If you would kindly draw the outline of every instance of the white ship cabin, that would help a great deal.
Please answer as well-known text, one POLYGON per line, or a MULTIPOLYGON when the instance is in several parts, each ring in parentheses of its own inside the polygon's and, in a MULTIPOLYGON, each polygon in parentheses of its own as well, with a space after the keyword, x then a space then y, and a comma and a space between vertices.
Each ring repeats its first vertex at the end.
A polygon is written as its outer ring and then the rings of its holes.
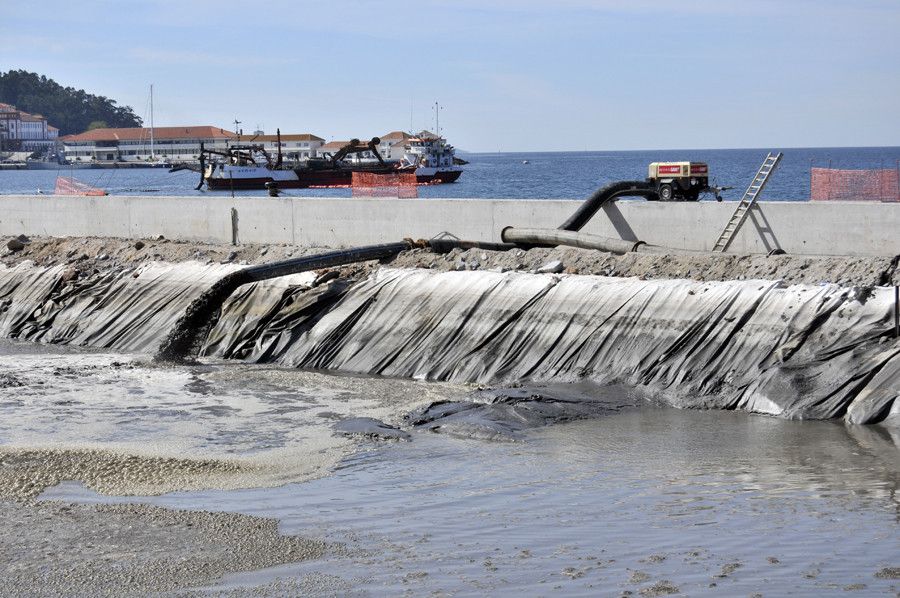
POLYGON ((406 143, 406 152, 404 156, 405 161, 420 167, 437 168, 452 167, 455 152, 452 146, 447 145, 444 139, 427 131, 424 131, 417 136, 409 138, 406 143))
POLYGON ((106 128, 96 129, 79 134, 62 137, 59 141, 63 144, 66 159, 71 162, 127 162, 148 161, 153 158, 170 162, 199 160, 201 142, 208 149, 223 151, 238 137, 233 132, 213 126, 189 126, 187 127, 154 127, 152 144, 150 128, 106 128))

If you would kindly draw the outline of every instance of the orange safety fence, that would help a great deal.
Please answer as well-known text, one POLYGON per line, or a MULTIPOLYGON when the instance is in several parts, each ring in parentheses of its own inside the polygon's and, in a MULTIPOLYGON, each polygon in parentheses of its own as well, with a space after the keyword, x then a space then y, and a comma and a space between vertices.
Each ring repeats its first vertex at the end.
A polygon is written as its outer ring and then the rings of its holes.
POLYGON ((57 176, 54 194, 57 195, 96 196, 106 196, 107 192, 103 189, 91 186, 78 180, 73 177, 69 177, 57 176))
POLYGON ((415 173, 393 173, 381 174, 362 172, 352 172, 352 197, 361 197, 418 198, 417 180, 415 173))
POLYGON ((853 200, 895 202, 900 201, 900 169, 883 169, 853 170, 822 168, 811 168, 810 185, 810 199, 815 201, 828 200, 853 200))

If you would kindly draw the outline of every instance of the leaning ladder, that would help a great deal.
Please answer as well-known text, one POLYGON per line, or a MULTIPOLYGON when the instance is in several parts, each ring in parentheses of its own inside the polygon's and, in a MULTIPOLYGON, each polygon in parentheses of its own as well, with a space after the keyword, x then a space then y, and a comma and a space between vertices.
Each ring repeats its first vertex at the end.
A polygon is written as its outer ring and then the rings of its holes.
POLYGON ((725 252, 745 220, 750 210, 765 187, 769 178, 782 159, 783 155, 780 151, 778 154, 769 153, 738 205, 726 226, 718 238, 713 248, 713 252, 725 252))

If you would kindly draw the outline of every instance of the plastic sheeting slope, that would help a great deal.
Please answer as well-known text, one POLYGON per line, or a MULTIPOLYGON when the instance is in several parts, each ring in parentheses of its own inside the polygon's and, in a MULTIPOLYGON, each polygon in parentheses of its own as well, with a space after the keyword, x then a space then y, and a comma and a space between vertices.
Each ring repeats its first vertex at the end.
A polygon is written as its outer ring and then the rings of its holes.
POLYGON ((26 263, 10 269, 0 267, 0 336, 45 343, 78 345, 132 352, 152 352, 188 305, 219 278, 235 270, 238 266, 187 262, 179 264, 152 263, 135 269, 116 270, 70 280, 65 266, 42 268, 26 263))
POLYGON ((875 422, 900 409, 899 345, 890 334, 892 294, 888 288, 862 298, 856 290, 831 285, 783 287, 771 281, 698 282, 682 280, 649 280, 479 272, 434 273, 430 271, 382 269, 356 286, 332 309, 290 343, 261 343, 246 357, 250 360, 271 361, 295 367, 433 380, 492 383, 572 381, 587 377, 602 383, 617 382, 652 386, 674 404, 689 407, 737 408, 795 418, 830 418, 846 416, 853 422, 875 422))
MULTIPOLYGON (((649 386, 675 405, 747 410, 794 418, 847 418, 850 422, 867 423, 900 414, 900 345, 891 334, 892 289, 877 289, 870 295, 833 285, 784 287, 773 281, 704 282, 482 272, 437 272, 383 268, 359 283, 337 280, 311 288, 313 275, 298 275, 241 287, 223 306, 220 319, 205 341, 204 354, 305 368, 420 379, 488 383, 591 381, 649 386)), ((188 264, 154 264, 70 280, 64 267, 40 268, 24 264, 12 269, 0 268, 0 335, 45 343, 63 343, 127 351, 152 352, 193 299, 237 266, 188 264)))

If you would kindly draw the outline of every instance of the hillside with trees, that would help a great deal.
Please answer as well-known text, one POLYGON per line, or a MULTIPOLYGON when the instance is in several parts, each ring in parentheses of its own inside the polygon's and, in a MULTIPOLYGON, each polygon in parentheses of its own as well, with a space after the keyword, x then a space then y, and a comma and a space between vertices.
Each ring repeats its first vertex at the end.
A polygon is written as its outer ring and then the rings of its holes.
POLYGON ((28 113, 43 115, 51 125, 58 127, 61 135, 80 133, 92 128, 105 126, 112 127, 136 127, 142 125, 142 121, 129 106, 118 106, 116 101, 105 97, 95 95, 70 87, 64 87, 53 80, 44 76, 22 70, 11 70, 5 73, 0 73, 0 102, 11 104, 28 113))

